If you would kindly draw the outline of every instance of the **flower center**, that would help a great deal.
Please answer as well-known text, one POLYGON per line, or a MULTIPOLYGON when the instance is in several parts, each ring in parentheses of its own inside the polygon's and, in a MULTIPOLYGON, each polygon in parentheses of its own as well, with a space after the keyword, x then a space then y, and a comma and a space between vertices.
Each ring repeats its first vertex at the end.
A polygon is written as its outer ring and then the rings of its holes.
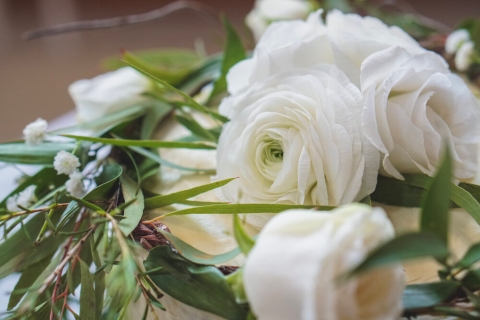
POLYGON ((281 145, 278 141, 274 140, 268 142, 265 147, 265 160, 267 164, 271 164, 281 162, 283 161, 283 150, 281 145))

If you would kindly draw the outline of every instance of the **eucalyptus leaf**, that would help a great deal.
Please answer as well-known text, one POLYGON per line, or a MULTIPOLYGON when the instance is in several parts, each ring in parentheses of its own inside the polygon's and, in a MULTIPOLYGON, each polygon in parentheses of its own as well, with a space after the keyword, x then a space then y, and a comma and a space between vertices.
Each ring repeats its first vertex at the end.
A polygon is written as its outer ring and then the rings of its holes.
POLYGON ((54 158, 58 152, 63 151, 71 152, 75 147, 75 143, 59 143, 45 142, 35 146, 28 145, 23 142, 16 142, 14 143, 8 143, 0 144, 0 162, 30 165, 42 165, 50 167, 53 167, 54 158))
POLYGON ((216 255, 209 254, 201 251, 190 245, 179 238, 168 232, 164 231, 160 229, 157 229, 171 244, 178 252, 181 255, 186 259, 194 263, 204 265, 217 265, 228 261, 238 256, 241 252, 238 247, 231 250, 225 253, 216 255))
POLYGON ((136 227, 140 221, 142 217, 144 209, 144 199, 142 190, 138 188, 138 184, 125 174, 123 174, 120 178, 122 189, 123 196, 126 202, 134 201, 132 204, 125 208, 124 213, 126 219, 120 220, 119 227, 125 236, 128 236, 136 227))
POLYGON ((477 199, 471 194, 466 190, 457 185, 452 184, 452 196, 451 198, 453 202, 470 214, 475 221, 480 225, 480 205, 477 199))
POLYGON ((451 181, 452 173, 452 160, 449 151, 447 147, 444 158, 434 178, 431 179, 423 200, 421 215, 420 228, 421 232, 429 232, 435 234, 448 243, 448 233, 449 217, 450 201, 452 185, 451 181))
POLYGON ((404 207, 420 207, 424 192, 424 188, 413 186, 403 181, 393 178, 386 177, 379 175, 377 179, 377 185, 375 191, 370 196, 372 201, 373 201, 388 205, 404 207))
POLYGON ((174 216, 192 214, 220 214, 263 213, 278 213, 286 210, 293 209, 310 209, 327 210, 331 210, 335 207, 318 206, 312 205, 298 205, 276 204, 222 204, 218 205, 211 205, 189 208, 168 213, 164 216, 174 216))
POLYGON ((175 148, 198 149, 216 149, 216 147, 210 144, 194 142, 163 141, 155 140, 132 140, 122 139, 100 138, 93 137, 87 136, 80 136, 66 134, 62 136, 82 141, 88 141, 106 144, 110 145, 130 147, 131 146, 150 148, 175 148))
POLYGON ((255 244, 255 242, 245 231, 241 224, 241 220, 238 215, 234 215, 234 234, 237 244, 238 242, 239 247, 243 254, 248 255, 248 254, 251 250, 255 244))
POLYGON ((465 254, 460 261, 457 262, 456 266, 465 268, 469 268, 472 265, 478 261, 480 261, 480 243, 476 243, 471 246, 465 254))
POLYGON ((227 90, 227 82, 226 77, 229 70, 236 64, 247 57, 243 45, 239 36, 231 24, 226 17, 223 17, 223 21, 224 27, 226 34, 226 41, 225 46, 223 52, 223 58, 220 77, 214 82, 214 87, 212 92, 210 96, 212 97, 227 90))
POLYGON ((83 319, 96 319, 96 303, 95 298, 94 283, 92 274, 90 273, 88 265, 84 261, 80 260, 79 261, 81 273, 81 280, 80 303, 80 317, 83 319))
POLYGON ((458 290, 459 286, 456 282, 450 281, 444 281, 440 282, 427 283, 408 285, 404 291, 402 300, 404 308, 407 312, 411 310, 430 307, 449 300, 455 293, 458 290))
POLYGON ((162 207, 183 201, 198 195, 215 189, 223 186, 234 180, 234 178, 227 179, 218 181, 200 186, 165 195, 161 195, 145 199, 145 208, 150 209, 162 207))
POLYGON ((407 234, 404 234, 393 239, 371 252, 367 258, 358 266, 353 271, 350 275, 357 274, 375 268, 404 261, 418 258, 431 257, 439 259, 445 259, 449 254, 446 244, 442 238, 435 234, 427 233, 411 233, 407 234))
POLYGON ((213 313, 227 319, 237 320, 244 320, 246 316, 245 310, 236 303, 235 297, 231 289, 218 269, 212 266, 199 266, 183 258, 178 254, 176 254, 170 246, 158 246, 151 250, 147 259, 144 263, 146 271, 163 266, 163 270, 159 273, 153 273, 149 275, 152 281, 163 291, 177 300, 198 309, 213 313))

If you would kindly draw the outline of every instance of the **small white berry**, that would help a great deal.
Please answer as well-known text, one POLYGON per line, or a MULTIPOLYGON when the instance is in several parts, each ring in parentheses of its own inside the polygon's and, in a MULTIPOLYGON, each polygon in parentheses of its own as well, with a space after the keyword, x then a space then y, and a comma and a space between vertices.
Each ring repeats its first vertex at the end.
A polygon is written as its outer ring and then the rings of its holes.
POLYGON ((83 177, 82 173, 77 170, 75 172, 70 175, 70 179, 65 182, 67 192, 76 197, 82 197, 85 193, 86 192, 83 184, 83 177))
POLYGON ((474 53, 474 48, 475 44, 471 41, 470 41, 463 43, 459 49, 458 50, 455 56, 455 66, 457 70, 463 72, 463 71, 467 71, 470 66, 472 62, 472 58, 474 53))

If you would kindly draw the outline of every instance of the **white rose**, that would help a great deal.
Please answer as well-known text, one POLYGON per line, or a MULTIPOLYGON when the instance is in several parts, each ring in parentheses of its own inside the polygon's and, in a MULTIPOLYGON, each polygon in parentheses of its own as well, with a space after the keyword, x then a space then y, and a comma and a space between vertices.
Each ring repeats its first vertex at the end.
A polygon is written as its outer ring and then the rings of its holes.
POLYGON ((373 249, 394 237, 394 230, 383 209, 359 204, 352 204, 335 209, 330 212, 320 212, 305 210, 289 210, 275 216, 260 233, 252 250, 248 255, 244 268, 243 279, 247 297, 253 312, 260 320, 288 320, 292 319, 311 320, 391 320, 398 319, 402 309, 401 300, 405 284, 404 273, 400 265, 396 265, 370 271, 343 283, 337 283, 338 278, 356 267, 373 249))
POLYGON ((470 35, 468 31, 464 29, 458 29, 451 33, 447 38, 445 42, 445 49, 446 53, 451 54, 455 54, 462 44, 470 40, 470 35))
POLYGON ((472 63, 474 53, 475 43, 471 41, 466 41, 468 42, 463 43, 458 50, 455 56, 455 66, 457 70, 463 72, 467 71, 472 63))
POLYGON ((141 94, 151 89, 151 82, 144 76, 135 70, 129 67, 118 69, 118 70, 100 75, 92 79, 87 79, 76 81, 69 86, 69 92, 76 106, 79 119, 82 122, 92 121, 100 118, 108 114, 116 112, 127 108, 133 106, 146 100, 141 94))
POLYGON ((379 161, 379 153, 363 136, 360 121, 363 99, 359 91, 338 68, 330 65, 324 65, 313 68, 292 70, 272 77, 254 86, 245 93, 228 97, 221 102, 220 110, 233 115, 232 120, 224 125, 217 149, 217 179, 240 177, 222 188, 223 197, 233 203, 243 202, 336 205, 359 200, 372 192, 375 188, 379 161))
POLYGON ((361 87, 366 101, 362 117, 362 123, 365 134, 383 155, 382 168, 384 173, 403 180, 402 173, 409 174, 423 173, 432 176, 441 159, 443 146, 449 141, 455 164, 455 177, 459 179, 473 178, 477 171, 477 144, 480 140, 479 113, 478 102, 463 81, 457 76, 449 72, 447 63, 437 54, 429 52, 412 56, 403 48, 394 47, 369 56, 362 65, 361 87))
POLYGON ((378 51, 394 46, 400 46, 413 54, 426 52, 417 42, 397 26, 389 27, 378 19, 371 17, 361 17, 356 14, 344 14, 336 9, 327 14, 326 25, 321 20, 322 10, 310 14, 307 21, 296 20, 272 23, 267 29, 256 46, 251 58, 242 61, 231 68, 227 76, 228 88, 229 93, 234 94, 244 90, 254 83, 265 79, 272 75, 295 68, 302 68, 314 66, 323 63, 333 63, 343 71, 355 85, 359 86, 361 64, 368 56, 378 51))
POLYGON ((257 0, 252 11, 246 16, 245 22, 252 32, 256 41, 258 41, 267 28, 269 24, 275 21, 288 20, 305 19, 314 8, 312 2, 307 0, 257 0))

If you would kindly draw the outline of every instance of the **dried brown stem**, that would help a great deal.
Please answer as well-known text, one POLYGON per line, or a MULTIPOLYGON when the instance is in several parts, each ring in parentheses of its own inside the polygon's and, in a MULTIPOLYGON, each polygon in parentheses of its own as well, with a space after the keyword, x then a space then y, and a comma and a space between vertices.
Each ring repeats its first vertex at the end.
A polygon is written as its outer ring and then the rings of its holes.
MULTIPOLYGON (((24 39, 29 40, 65 33, 88 30, 111 28, 140 23, 156 20, 178 11, 188 9, 217 18, 216 14, 212 12, 211 8, 199 2, 191 0, 179 0, 165 6, 145 13, 125 16, 105 19, 78 21, 30 31, 23 34, 24 39)), ((210 23, 216 20, 206 19, 210 23)))

